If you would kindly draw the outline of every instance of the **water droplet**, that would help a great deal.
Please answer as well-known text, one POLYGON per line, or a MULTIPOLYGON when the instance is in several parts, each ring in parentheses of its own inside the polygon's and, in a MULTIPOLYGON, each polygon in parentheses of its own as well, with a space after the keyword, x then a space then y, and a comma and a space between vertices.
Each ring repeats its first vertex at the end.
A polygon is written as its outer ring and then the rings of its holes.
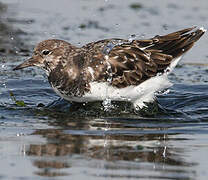
POLYGON ((104 111, 108 111, 107 112, 113 107, 111 101, 111 99, 110 98, 106 98, 102 103, 103 107, 104 107, 104 111))
POLYGON ((163 155, 164 159, 166 156, 166 151, 167 147, 165 146, 164 148, 163 155))
POLYGON ((136 36, 137 39, 144 39, 146 36, 147 35, 143 33, 141 34, 136 36))
POLYGON ((131 102, 131 99, 129 98, 128 97, 127 101, 131 102))
POLYGON ((115 29, 118 30, 120 25, 121 24, 115 24, 115 29))
POLYGON ((164 30, 168 30, 168 26, 169 25, 165 24, 162 26, 164 30))
POLYGON ((131 42, 136 39, 137 35, 136 37, 136 34, 134 34, 130 35, 130 37, 128 39, 129 42, 131 42))
MULTIPOLYGON (((111 41, 105 46, 104 46, 103 50, 103 54, 105 54, 104 58, 105 58, 107 66, 106 71, 107 75, 108 75, 107 79, 107 83, 111 86, 112 81, 113 77, 112 69, 111 65, 108 61, 109 58, 109 54, 114 47, 117 46, 127 43, 130 43, 127 41, 119 40, 115 40, 115 39, 111 41)), ((106 90, 106 98, 103 102, 104 109, 105 111, 109 111, 113 106, 111 102, 111 99, 109 97, 109 89, 110 87, 107 87, 106 90)))
POLYGON ((52 38, 56 38, 56 34, 52 34, 52 38))
POLYGON ((107 122, 109 121, 105 121, 105 126, 104 130, 107 131, 109 130, 110 126, 111 125, 107 122))
POLYGON ((112 68, 110 63, 109 62, 105 63, 107 64, 107 68, 106 73, 108 74, 107 83, 108 81, 110 85, 112 81, 112 76, 113 76, 112 72, 112 68))
MULTIPOLYGON (((106 99, 104 100, 102 104, 103 104, 104 110, 105 111, 109 111, 110 109, 111 107, 112 109, 111 99, 109 97, 109 87, 107 87, 106 90, 106 99)), ((108 61, 107 63, 107 67, 106 72, 108 76, 107 81, 109 84, 110 86, 112 82, 112 76, 113 76, 112 72, 112 68, 110 63, 108 61)))
POLYGON ((160 71, 159 74, 158 72, 156 76, 161 76, 162 74, 160 71))
MULTIPOLYGON (((4 78, 2 78, 1 82, 2 86, 6 89, 7 87, 6 83, 6 79, 4 78)), ((2 64, 1 67, 1 71, 6 71, 6 67, 8 67, 4 64, 2 64)))
POLYGON ((22 133, 17 133, 16 136, 19 137, 20 136, 24 136, 26 134, 22 133))
POLYGON ((168 73, 166 74, 170 73, 170 69, 171 71, 170 67, 168 67, 165 69, 165 73, 168 73))
POLYGON ((103 49, 103 53, 106 55, 108 55, 115 46, 117 46, 127 43, 126 41, 119 40, 115 40, 115 39, 111 41, 107 43, 107 44, 103 49))
POLYGON ((103 53, 107 55, 111 52, 110 51, 116 46, 111 42, 109 42, 104 48, 103 53))

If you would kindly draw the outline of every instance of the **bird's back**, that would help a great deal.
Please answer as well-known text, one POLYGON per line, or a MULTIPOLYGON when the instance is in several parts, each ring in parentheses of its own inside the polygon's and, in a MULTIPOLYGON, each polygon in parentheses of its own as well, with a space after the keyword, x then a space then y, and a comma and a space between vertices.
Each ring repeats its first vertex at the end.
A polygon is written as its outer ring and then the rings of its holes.
POLYGON ((171 71, 175 66, 182 55, 189 50, 200 37, 204 34, 205 30, 202 28, 194 30, 194 28, 188 28, 183 30, 172 33, 167 35, 161 36, 158 35, 150 39, 142 40, 135 40, 131 41, 119 39, 108 39, 90 43, 82 47, 88 54, 86 59, 85 68, 88 73, 88 76, 91 81, 101 82, 105 82, 110 79, 111 85, 118 88, 124 88, 128 86, 132 85, 136 86, 160 73, 171 71))

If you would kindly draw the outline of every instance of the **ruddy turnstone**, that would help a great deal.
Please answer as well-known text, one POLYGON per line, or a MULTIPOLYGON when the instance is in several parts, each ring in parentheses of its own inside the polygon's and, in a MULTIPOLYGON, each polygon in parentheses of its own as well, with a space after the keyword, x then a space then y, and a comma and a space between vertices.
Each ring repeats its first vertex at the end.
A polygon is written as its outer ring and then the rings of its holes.
POLYGON ((82 102, 101 101, 108 99, 115 101, 129 101, 133 103, 135 109, 141 108, 146 104, 143 102, 150 102, 154 100, 154 93, 170 86, 171 84, 167 78, 168 73, 171 72, 178 62, 183 54, 187 52, 194 44, 206 31, 203 27, 198 29, 194 27, 185 29, 162 36, 158 35, 152 38, 139 40, 107 39, 87 44, 79 48, 65 41, 56 39, 51 39, 40 42, 35 48, 31 58, 14 68, 16 70, 32 66, 36 66, 42 68, 47 74, 49 83, 57 94, 68 101, 82 102))

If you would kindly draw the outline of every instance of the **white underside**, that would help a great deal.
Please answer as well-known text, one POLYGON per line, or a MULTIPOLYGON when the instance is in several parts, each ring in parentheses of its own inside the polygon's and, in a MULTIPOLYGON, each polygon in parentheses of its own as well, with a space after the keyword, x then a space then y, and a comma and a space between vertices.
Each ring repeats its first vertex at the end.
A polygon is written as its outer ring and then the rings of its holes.
POLYGON ((111 86, 110 87, 108 82, 99 83, 95 82, 90 83, 91 88, 90 92, 81 97, 72 97, 66 96, 60 93, 57 89, 53 87, 53 88, 57 94, 61 96, 63 98, 69 101, 82 102, 103 101, 107 99, 109 99, 113 101, 128 101, 133 103, 135 109, 143 108, 141 107, 145 106, 145 102, 151 102, 154 100, 154 96, 156 92, 161 91, 171 86, 172 85, 168 80, 168 73, 171 72, 176 65, 180 59, 180 57, 173 61, 168 70, 165 74, 158 75, 149 79, 137 86, 131 86, 124 88, 116 88, 111 86))

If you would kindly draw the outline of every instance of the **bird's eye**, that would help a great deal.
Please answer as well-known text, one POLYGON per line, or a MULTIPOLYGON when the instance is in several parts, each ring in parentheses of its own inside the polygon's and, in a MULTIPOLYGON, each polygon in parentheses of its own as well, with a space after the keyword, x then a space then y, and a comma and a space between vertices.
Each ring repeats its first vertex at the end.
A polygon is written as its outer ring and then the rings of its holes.
POLYGON ((43 55, 47 55, 50 54, 51 51, 47 50, 43 50, 42 53, 43 55))

